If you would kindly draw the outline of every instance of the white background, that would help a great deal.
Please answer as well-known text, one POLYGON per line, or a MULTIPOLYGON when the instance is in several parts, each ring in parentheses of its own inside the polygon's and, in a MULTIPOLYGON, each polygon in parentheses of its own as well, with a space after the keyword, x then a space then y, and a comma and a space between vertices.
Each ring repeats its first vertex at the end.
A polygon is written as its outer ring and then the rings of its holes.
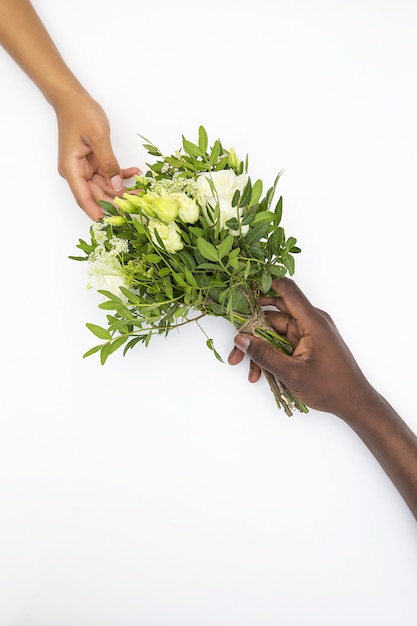
MULTIPOLYGON (((123 357, 117 352, 103 368, 95 356, 82 360, 82 354, 96 342, 84 323, 105 321, 93 293, 86 291, 86 266, 70 260, 79 237, 87 238, 90 221, 76 205, 65 181, 56 173, 57 141, 54 113, 24 73, 0 49, 1 305, 0 531, 0 626, 398 626, 416 625, 417 543, 415 521, 405 504, 363 443, 336 417, 314 412, 289 418, 277 410, 266 383, 247 384, 247 364, 234 368, 214 360, 199 329, 190 327, 123 357)), ((70 3, 36 0, 35 6, 69 65, 106 111, 111 122, 113 146, 122 166, 144 166, 146 156, 137 133, 144 134, 168 153, 180 146, 182 134, 196 140, 199 123, 242 156, 249 152, 251 174, 270 184, 283 168, 284 227, 302 246, 294 277, 313 303, 330 312, 367 376, 416 431, 415 232, 417 149, 417 6, 415 0, 294 1, 153 1, 74 0, 70 3)), ((203 325, 225 359, 232 346, 234 328, 213 318, 203 325)))

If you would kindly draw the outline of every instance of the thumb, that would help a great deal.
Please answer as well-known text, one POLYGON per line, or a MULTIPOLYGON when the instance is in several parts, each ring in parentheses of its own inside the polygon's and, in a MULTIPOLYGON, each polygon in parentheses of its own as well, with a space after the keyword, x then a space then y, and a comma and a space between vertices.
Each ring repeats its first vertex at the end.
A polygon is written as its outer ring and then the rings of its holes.
POLYGON ((120 167, 112 149, 110 141, 108 136, 103 136, 95 142, 90 142, 90 146, 93 151, 98 167, 98 172, 108 179, 115 192, 120 192, 124 189, 123 179, 120 167))
POLYGON ((251 358, 251 360, 265 370, 276 376, 286 385, 290 368, 294 366, 294 359, 272 346, 265 340, 246 334, 240 334, 235 337, 234 342, 236 347, 251 358))

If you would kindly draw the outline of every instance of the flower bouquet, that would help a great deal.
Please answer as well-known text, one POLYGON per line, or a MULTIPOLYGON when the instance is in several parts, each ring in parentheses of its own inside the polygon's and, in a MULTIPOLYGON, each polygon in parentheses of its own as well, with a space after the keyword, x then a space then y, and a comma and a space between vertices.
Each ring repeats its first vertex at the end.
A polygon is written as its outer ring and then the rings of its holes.
MULTIPOLYGON (((281 222, 282 212, 282 197, 272 206, 280 173, 264 195, 262 180, 252 181, 248 173, 248 158, 240 160, 233 148, 226 150, 218 138, 210 148, 206 129, 200 125, 197 144, 182 137, 182 148, 165 157, 160 150, 143 136, 144 147, 155 160, 146 175, 136 176, 136 183, 121 197, 115 197, 113 203, 101 202, 104 217, 90 227, 91 243, 80 240, 77 246, 86 256, 70 258, 88 261, 90 284, 106 299, 98 306, 108 312, 106 328, 93 324, 86 325, 102 343, 90 349, 84 356, 99 352, 102 365, 111 354, 123 346, 124 354, 138 344, 148 345, 154 335, 166 335, 172 330, 193 322, 198 324, 205 335, 207 345, 221 361, 220 356, 199 323, 205 315, 217 316, 228 320, 241 332, 259 336, 283 352, 291 354, 292 346, 269 325, 259 304, 260 294, 270 292, 272 280, 294 273, 294 254, 300 252, 294 237, 286 238, 281 222)), ((290 416, 295 408, 306 413, 307 409, 274 375, 264 371, 277 403, 290 416)))

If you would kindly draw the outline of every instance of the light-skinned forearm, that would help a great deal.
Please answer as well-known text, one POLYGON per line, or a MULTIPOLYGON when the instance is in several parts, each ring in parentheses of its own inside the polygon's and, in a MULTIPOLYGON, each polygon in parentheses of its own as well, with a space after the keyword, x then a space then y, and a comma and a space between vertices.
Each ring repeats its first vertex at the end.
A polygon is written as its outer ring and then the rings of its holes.
POLYGON ((37 86, 51 105, 56 109, 70 95, 78 94, 82 96, 88 96, 87 92, 67 66, 47 31, 30 2, 26 0, 0 0, 0 43, 14 60, 37 86))

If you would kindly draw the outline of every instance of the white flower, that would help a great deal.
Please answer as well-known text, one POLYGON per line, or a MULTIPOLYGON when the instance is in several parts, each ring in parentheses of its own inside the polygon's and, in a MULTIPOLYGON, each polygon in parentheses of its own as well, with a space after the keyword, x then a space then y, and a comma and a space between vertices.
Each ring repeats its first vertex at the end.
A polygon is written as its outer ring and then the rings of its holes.
POLYGON ((175 252, 183 248, 183 244, 180 236, 180 232, 177 224, 173 221, 167 224, 155 218, 150 218, 148 225, 151 237, 155 245, 159 246, 158 240, 155 234, 155 230, 157 232, 165 247, 168 252, 175 252))
POLYGON ((89 279, 88 288, 93 288, 98 291, 103 290, 109 291, 123 300, 127 300, 120 290, 121 286, 128 288, 128 285, 124 275, 122 265, 113 252, 108 252, 102 248, 97 248, 90 256, 88 261, 89 267, 89 279))
POLYGON ((114 255, 118 255, 124 253, 128 253, 129 249, 129 245, 127 240, 117 237, 113 237, 110 239, 110 243, 112 247, 111 253, 114 255))
POLYGON ((94 239, 98 245, 102 246, 106 240, 107 238, 106 230, 107 226, 103 221, 98 221, 100 222, 94 222, 91 227, 94 239))
POLYGON ((184 193, 178 192, 174 193, 171 193, 171 197, 177 202, 179 207, 178 214, 181 220, 186 223, 195 223, 199 216, 199 208, 195 200, 191 198, 184 193))
MULTIPOLYGON (((232 206, 232 200, 236 190, 243 191, 248 181, 248 174, 236 175, 233 170, 229 169, 206 173, 199 175, 197 182, 197 196, 204 210, 209 204, 213 209, 218 202, 220 213, 220 226, 223 230, 227 221, 233 218, 239 219, 242 214, 242 210, 232 206), (213 185, 215 189, 215 194, 212 190, 213 185)), ((241 228, 243 235, 248 231, 248 225, 241 228)), ((212 223, 206 209, 204 213, 207 220, 212 223)), ((231 234, 237 234, 239 232, 230 230, 231 234)))

